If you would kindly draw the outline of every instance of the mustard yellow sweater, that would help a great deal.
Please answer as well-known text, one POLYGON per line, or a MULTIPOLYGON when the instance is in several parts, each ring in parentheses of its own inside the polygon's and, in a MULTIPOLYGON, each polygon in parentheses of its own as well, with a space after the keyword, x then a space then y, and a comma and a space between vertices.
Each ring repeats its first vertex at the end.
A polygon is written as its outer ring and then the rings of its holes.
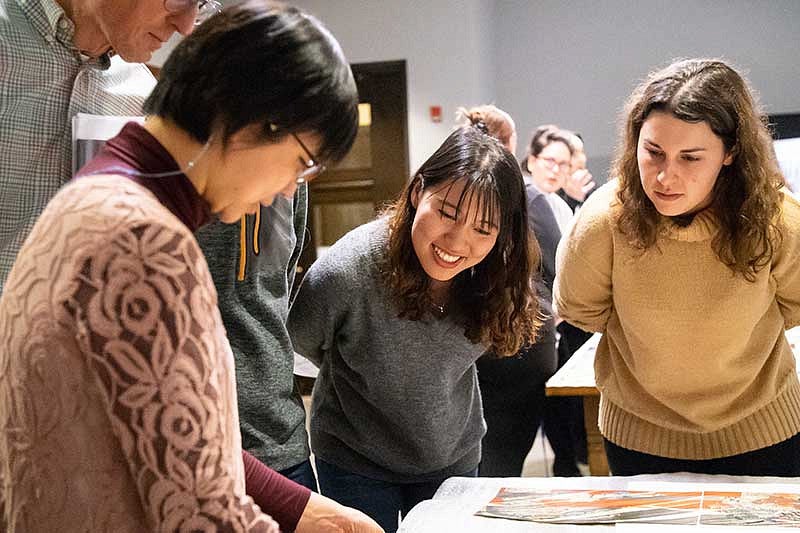
POLYGON ((659 456, 695 460, 730 456, 776 444, 800 432, 800 390, 793 356, 783 331, 800 324, 800 203, 786 193, 782 201, 783 237, 769 265, 760 271, 754 283, 737 276, 717 258, 710 245, 717 228, 713 215, 702 211, 689 226, 682 228, 663 218, 664 230, 656 246, 643 253, 630 246, 614 224, 620 208, 616 198, 617 184, 615 180, 594 193, 580 211, 574 225, 558 247, 554 302, 559 315, 583 329, 604 333, 595 360, 596 381, 601 394, 599 425, 604 437, 622 447, 659 456))

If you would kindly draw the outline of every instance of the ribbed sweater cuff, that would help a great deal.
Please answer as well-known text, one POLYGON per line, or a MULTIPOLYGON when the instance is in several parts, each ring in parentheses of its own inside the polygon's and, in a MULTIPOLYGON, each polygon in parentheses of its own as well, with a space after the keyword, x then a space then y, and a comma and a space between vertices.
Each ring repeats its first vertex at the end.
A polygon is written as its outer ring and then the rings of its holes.
POLYGON ((675 431, 655 425, 624 410, 601 396, 599 419, 600 432, 610 441, 624 448, 653 455, 677 459, 701 460, 732 456, 767 447, 786 440, 800 432, 800 384, 795 376, 790 376, 784 390, 770 403, 736 423, 713 432, 702 433, 675 431))

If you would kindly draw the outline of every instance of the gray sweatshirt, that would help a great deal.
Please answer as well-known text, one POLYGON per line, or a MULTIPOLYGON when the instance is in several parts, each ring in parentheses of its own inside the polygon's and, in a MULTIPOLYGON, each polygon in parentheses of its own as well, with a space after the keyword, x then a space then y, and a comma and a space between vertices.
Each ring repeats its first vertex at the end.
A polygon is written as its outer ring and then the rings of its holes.
POLYGON ((305 186, 298 189, 293 202, 280 196, 271 207, 261 207, 259 219, 248 215, 244 233, 244 246, 241 245, 241 224, 212 223, 200 229, 196 235, 206 257, 219 297, 219 307, 234 355, 242 447, 273 469, 282 470, 299 464, 309 457, 308 439, 305 427, 305 411, 295 384, 293 371, 294 353, 286 327, 291 289, 302 244, 307 212, 307 191, 305 186))
POLYGON ((480 459, 480 443, 485 430, 474 362, 486 349, 467 340, 461 327, 448 318, 417 321, 400 318, 377 267, 387 248, 387 225, 385 219, 379 219, 353 230, 341 239, 309 269, 291 310, 288 325, 295 349, 320 367, 313 395, 311 426, 312 449, 320 459, 359 475, 397 483, 423 481, 466 473, 477 467, 480 459))

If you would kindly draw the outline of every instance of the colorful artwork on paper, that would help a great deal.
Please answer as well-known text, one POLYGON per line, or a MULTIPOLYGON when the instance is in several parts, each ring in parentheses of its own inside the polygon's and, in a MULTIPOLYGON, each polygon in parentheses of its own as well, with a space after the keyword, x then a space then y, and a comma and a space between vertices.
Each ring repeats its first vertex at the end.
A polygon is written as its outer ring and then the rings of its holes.
POLYGON ((563 490, 539 491, 528 489, 503 488, 492 501, 475 514, 482 516, 562 524, 658 523, 656 524, 764 526, 800 527, 800 494, 774 493, 718 492, 712 491, 676 492, 610 490, 563 490))

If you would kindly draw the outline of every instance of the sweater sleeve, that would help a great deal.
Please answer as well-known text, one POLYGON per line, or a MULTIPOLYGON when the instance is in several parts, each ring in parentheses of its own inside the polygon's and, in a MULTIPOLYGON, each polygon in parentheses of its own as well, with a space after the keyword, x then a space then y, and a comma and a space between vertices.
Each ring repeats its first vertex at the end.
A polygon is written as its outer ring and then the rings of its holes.
POLYGON ((776 285, 776 300, 784 318, 786 330, 800 325, 800 268, 798 268, 798 258, 800 258, 800 201, 786 193, 783 205, 783 218, 782 237, 780 245, 773 258, 772 275, 776 285))
POLYGON ((287 327, 295 350, 316 365, 321 366, 324 355, 332 347, 343 316, 347 290, 354 290, 343 286, 342 278, 346 275, 343 265, 331 257, 336 251, 332 248, 308 269, 290 310, 287 327))
POLYGON ((67 305, 76 320, 78 340, 105 402, 105 410, 136 485, 143 508, 154 530, 264 531, 277 533, 278 525, 237 488, 236 477, 241 470, 241 456, 228 449, 235 440, 229 418, 236 408, 233 376, 226 366, 221 323, 209 275, 197 243, 189 232, 150 222, 140 222, 130 227, 122 223, 98 249, 86 250, 79 262, 80 268, 74 280, 67 305))
POLYGON ((274 518, 279 523, 282 533, 290 533, 294 531, 310 498, 311 490, 285 477, 262 463, 248 452, 243 450, 242 454, 243 458, 247 493, 262 510, 274 518))
POLYGON ((613 242, 611 220, 611 203, 616 189, 608 184, 586 201, 570 230, 562 239, 557 250, 556 263, 556 279, 554 285, 554 312, 569 323, 588 331, 603 331, 611 314, 613 305, 612 288, 613 242))
POLYGON ((296 276, 296 269, 305 244, 305 231, 307 224, 308 198, 308 188, 307 184, 303 184, 298 187, 293 203, 293 224, 296 240, 295 246, 287 266, 287 278, 290 300, 293 295, 296 276))

